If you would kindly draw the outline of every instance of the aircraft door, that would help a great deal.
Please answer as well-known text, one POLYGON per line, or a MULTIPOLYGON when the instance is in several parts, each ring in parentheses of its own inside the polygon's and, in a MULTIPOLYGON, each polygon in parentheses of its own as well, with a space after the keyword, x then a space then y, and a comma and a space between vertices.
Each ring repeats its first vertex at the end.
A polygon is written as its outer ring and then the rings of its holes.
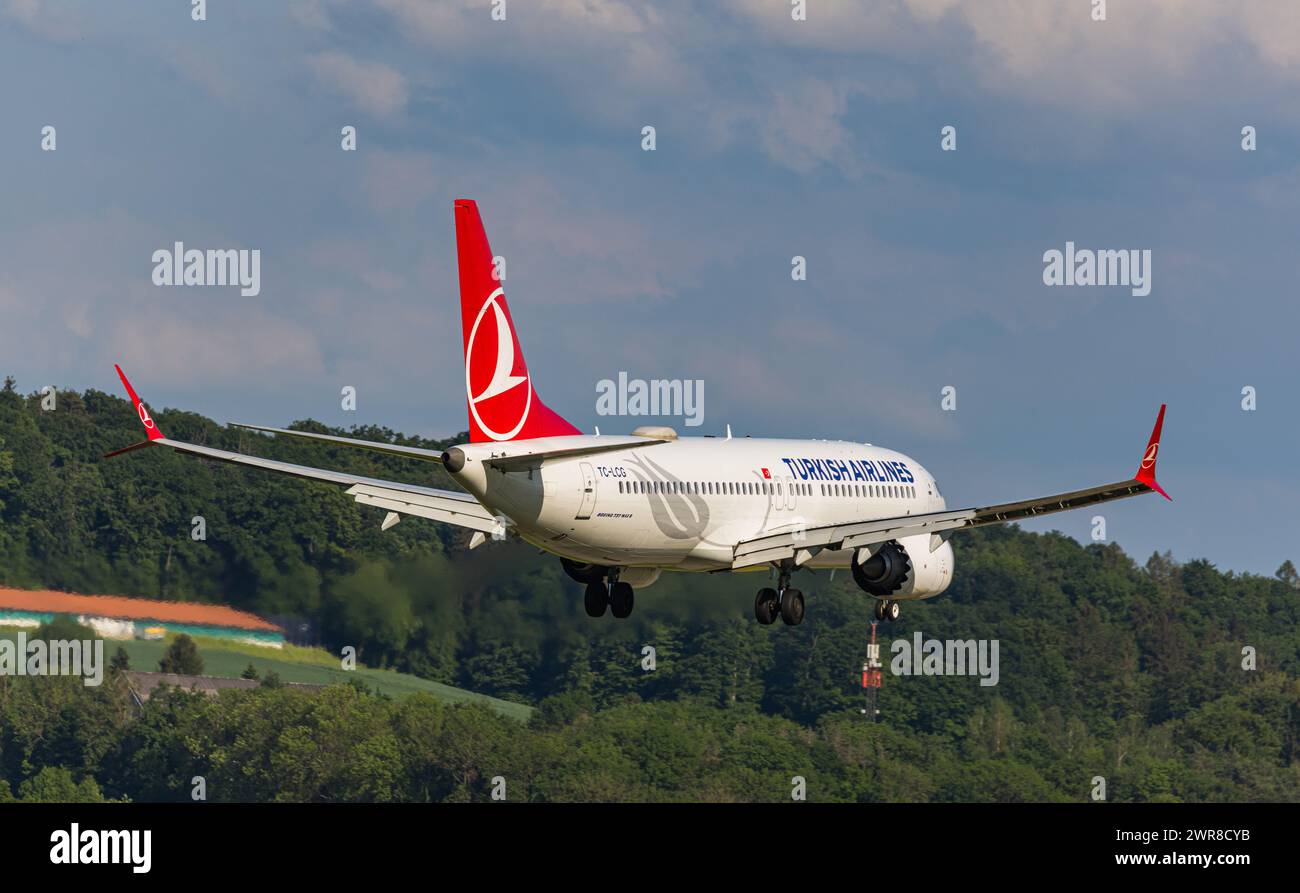
POLYGON ((587 462, 581 462, 580 467, 582 483, 582 499, 575 519, 580 520, 589 519, 594 509, 596 497, 596 478, 592 465, 587 462))

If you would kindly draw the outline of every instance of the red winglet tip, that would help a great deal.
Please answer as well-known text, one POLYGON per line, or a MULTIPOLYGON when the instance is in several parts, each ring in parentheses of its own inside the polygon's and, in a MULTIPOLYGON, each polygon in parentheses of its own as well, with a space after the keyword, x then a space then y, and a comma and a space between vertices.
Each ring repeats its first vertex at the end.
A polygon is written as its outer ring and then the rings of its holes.
POLYGON ((160 430, 127 378, 120 365, 115 364, 115 368, 140 419, 146 430, 147 436, 150 441, 164 438, 164 434, 160 430))
POLYGON ((1172 497, 1157 483, 1155 476, 1156 463, 1159 450, 1161 433, 1167 404, 1162 404, 1144 455, 1134 479, 1141 482, 1171 501, 1172 497))

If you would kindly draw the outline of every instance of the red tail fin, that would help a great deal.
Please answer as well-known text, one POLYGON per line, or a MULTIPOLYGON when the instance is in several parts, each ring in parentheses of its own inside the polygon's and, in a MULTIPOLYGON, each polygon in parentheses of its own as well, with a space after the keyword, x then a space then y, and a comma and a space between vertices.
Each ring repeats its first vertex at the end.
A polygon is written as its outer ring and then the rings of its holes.
POLYGON ((503 441, 582 433, 542 403, 534 387, 513 324, 502 286, 494 271, 493 257, 475 201, 460 199, 455 201, 455 220, 460 284, 470 441, 475 442, 503 441))
POLYGON ((1161 405, 1155 425, 1139 468, 1134 478, 1172 501, 1172 499, 1156 481, 1155 471, 1166 404, 1161 405))
POLYGON ((152 418, 150 414, 126 377, 119 365, 115 364, 115 368, 140 419, 146 430, 147 436, 150 441, 164 438, 164 434, 160 430, 152 418))

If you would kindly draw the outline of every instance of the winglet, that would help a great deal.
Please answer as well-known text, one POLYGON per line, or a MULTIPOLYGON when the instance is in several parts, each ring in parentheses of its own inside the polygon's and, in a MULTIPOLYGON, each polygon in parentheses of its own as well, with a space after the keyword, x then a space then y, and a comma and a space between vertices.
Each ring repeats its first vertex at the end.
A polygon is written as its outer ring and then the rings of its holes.
POLYGON ((1158 454, 1162 427, 1166 409, 1166 405, 1162 403, 1148 444, 1139 468, 1135 476, 1135 480, 1146 485, 1172 502, 1172 499, 1157 482, 1155 476, 1156 463, 1158 454))
POLYGON ((153 420, 149 412, 135 391, 120 367, 115 363, 115 368, 140 419, 146 430, 148 441, 163 439, 164 435, 153 420))

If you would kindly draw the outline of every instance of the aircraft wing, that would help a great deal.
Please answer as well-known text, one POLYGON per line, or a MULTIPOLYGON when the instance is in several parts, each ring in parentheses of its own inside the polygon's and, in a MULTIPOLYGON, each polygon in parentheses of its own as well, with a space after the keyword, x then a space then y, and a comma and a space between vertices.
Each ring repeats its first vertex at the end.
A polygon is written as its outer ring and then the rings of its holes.
POLYGON ((163 435, 120 368, 115 367, 146 430, 148 439, 141 443, 110 453, 110 457, 146 446, 160 445, 197 456, 346 486, 356 502, 403 514, 424 517, 486 533, 495 533, 503 529, 503 521, 491 513, 469 494, 431 488, 273 460, 169 439, 163 435))
POLYGON ((930 548, 934 552, 954 531, 991 524, 1008 522, 1121 499, 1150 492, 1157 492, 1170 499, 1154 477, 1160 436, 1166 407, 1162 405, 1140 467, 1133 478, 1115 483, 1027 500, 981 507, 858 521, 812 528, 790 530, 743 541, 736 545, 732 568, 736 569, 789 559, 801 564, 823 548, 839 549, 868 548, 901 537, 931 533, 930 548))
MULTIPOLYGON (((537 447, 538 441, 529 441, 522 444, 502 444, 503 455, 483 460, 486 464, 504 471, 521 471, 539 467, 544 460, 582 456, 642 447, 666 442, 665 440, 641 436, 605 437, 600 444, 590 444, 588 438, 549 437, 542 440, 547 443, 560 442, 564 445, 547 449, 537 447), (505 450, 516 450, 507 455, 505 450)), ((366 449, 411 458, 444 463, 443 452, 382 442, 377 442, 305 431, 239 423, 231 423, 234 427, 303 438, 366 449)))
POLYGON ((442 463, 442 451, 381 442, 368 441, 359 439, 292 429, 288 429, 240 423, 229 423, 233 427, 288 436, 292 436, 366 449, 383 453, 428 461, 442 463))

